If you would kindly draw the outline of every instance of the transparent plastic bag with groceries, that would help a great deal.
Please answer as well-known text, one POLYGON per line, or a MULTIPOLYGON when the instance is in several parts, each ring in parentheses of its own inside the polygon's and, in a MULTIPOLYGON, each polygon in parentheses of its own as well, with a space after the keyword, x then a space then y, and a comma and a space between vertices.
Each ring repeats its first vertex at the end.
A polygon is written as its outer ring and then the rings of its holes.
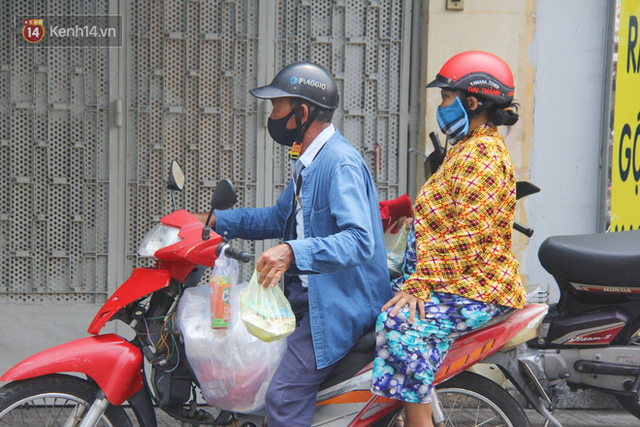
MULTIPOLYGON (((282 310, 275 321, 263 305, 251 305, 249 312, 242 305, 242 295, 246 295, 251 283, 238 284, 238 269, 236 261, 228 258, 222 254, 218 259, 211 275, 210 286, 199 286, 186 289, 178 307, 178 324, 183 335, 187 357, 199 382, 203 397, 208 404, 224 410, 252 414, 263 414, 267 387, 286 349, 286 340, 282 339, 295 330, 295 318, 290 310, 288 320, 282 319, 282 310), (253 334, 269 338, 265 341, 253 334), (288 326, 286 332, 282 327, 283 323, 288 326)), ((251 288, 250 293, 269 291, 259 286, 255 271, 252 281, 263 290, 251 288)), ((279 287, 275 287, 281 295, 288 307, 288 302, 279 287)))

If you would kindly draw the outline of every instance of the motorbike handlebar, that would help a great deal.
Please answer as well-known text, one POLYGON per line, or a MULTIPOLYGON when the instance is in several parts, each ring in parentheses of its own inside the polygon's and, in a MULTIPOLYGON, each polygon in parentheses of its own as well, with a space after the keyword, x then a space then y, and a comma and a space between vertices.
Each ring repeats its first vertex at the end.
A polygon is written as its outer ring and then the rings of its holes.
POLYGON ((534 235, 534 230, 530 228, 526 227, 521 224, 517 222, 514 222, 513 227, 515 230, 520 232, 524 234, 528 237, 532 237, 533 233, 534 235))
POLYGON ((244 251, 236 249, 231 246, 227 243, 223 243, 218 246, 217 252, 218 257, 223 251, 227 257, 244 263, 248 263, 251 260, 252 256, 244 251))

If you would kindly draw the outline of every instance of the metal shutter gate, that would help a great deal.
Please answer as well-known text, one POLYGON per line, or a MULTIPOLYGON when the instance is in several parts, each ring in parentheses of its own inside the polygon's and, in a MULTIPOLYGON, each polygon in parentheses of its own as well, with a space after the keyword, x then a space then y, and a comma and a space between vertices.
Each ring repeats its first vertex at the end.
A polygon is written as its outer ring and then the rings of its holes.
MULTIPOLYGON (((281 0, 277 2, 275 29, 275 72, 291 62, 308 61, 318 63, 332 72, 336 78, 341 98, 340 106, 334 115, 334 123, 347 139, 362 153, 376 181, 380 200, 394 198, 407 190, 406 162, 409 110, 408 89, 410 61, 409 54, 412 1, 390 0, 345 0, 329 1, 281 0)), ((274 155, 277 194, 281 193, 290 179, 285 150, 279 146, 274 155)))
POLYGON ((0 303, 63 303, 86 304, 100 303, 106 300, 109 251, 109 205, 109 71, 110 49, 82 48, 17 48, 15 38, 22 38, 16 17, 24 16, 94 14, 108 14, 108 1, 4 1, 0 11, 2 25, 0 47, 0 303))
MULTIPOLYGON (((406 154, 407 149, 409 45, 411 1, 339 1, 279 0, 171 1, 132 2, 127 9, 130 25, 128 39, 127 160, 127 196, 126 271, 146 263, 136 258, 136 248, 143 235, 170 207, 164 179, 170 161, 177 158, 186 169, 188 185, 180 201, 190 211, 206 211, 215 182, 223 178, 232 178, 239 195, 238 206, 264 206, 273 204, 288 182, 290 171, 285 149, 273 143, 267 135, 265 126, 270 104, 253 98, 247 93, 250 88, 268 83, 278 70, 290 62, 309 61, 321 64, 337 76, 342 101, 333 122, 363 154, 376 180, 380 199, 393 198, 406 189, 406 154)), ((258 255, 266 247, 260 242, 237 242, 233 244, 258 255)), ((252 264, 243 268, 242 279, 247 280, 253 268, 252 264)))
MULTIPOLYGON (((178 198, 178 205, 193 211, 206 211, 214 185, 221 178, 232 178, 239 195, 239 206, 270 206, 290 179, 285 151, 269 140, 265 127, 269 104, 256 102, 248 93, 249 88, 268 83, 278 69, 291 62, 307 60, 322 64, 337 76, 342 101, 333 122, 364 155, 376 180, 380 199, 391 198, 406 190, 406 162, 408 111, 409 40, 412 2, 396 0, 217 0, 207 1, 161 0, 119 1, 119 9, 124 18, 124 57, 119 76, 109 75, 109 63, 121 54, 117 49, 13 50, 11 39, 20 35, 5 25, 0 46, 0 180, 2 186, 0 209, 0 302, 39 303, 62 300, 79 304, 101 303, 134 267, 148 264, 136 256, 138 244, 149 228, 171 209, 165 183, 169 162, 177 158, 187 172, 187 188, 178 198), (119 140, 112 132, 110 85, 123 85, 124 129, 119 140)), ((3 23, 15 16, 33 13, 65 14, 114 12, 108 0, 25 2, 3 0, 3 23)), ((258 255, 263 248, 262 243, 235 242, 258 255)), ((245 281, 254 266, 243 270, 245 281)))

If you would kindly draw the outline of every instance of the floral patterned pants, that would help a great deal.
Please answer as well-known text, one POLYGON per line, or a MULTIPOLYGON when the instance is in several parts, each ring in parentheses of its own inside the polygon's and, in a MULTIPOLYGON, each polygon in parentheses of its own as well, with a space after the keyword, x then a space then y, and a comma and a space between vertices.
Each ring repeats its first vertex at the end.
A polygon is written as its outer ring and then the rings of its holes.
POLYGON ((409 305, 403 307, 394 318, 389 315, 393 307, 379 315, 376 325, 376 356, 373 369, 372 393, 411 403, 430 403, 434 376, 455 339, 478 328, 491 319, 511 309, 507 307, 474 301, 453 294, 433 293, 430 300, 425 303, 426 320, 420 320, 416 311, 415 323, 409 324, 409 305))

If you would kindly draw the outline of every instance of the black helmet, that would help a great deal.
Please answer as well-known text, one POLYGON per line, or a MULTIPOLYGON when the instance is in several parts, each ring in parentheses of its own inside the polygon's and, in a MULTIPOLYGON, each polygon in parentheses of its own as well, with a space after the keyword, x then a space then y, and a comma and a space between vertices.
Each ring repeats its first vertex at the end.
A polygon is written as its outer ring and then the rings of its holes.
POLYGON ((298 98, 307 101, 324 109, 335 110, 338 106, 339 97, 336 83, 332 75, 320 66, 312 63, 304 62, 288 65, 279 72, 277 74, 269 85, 256 88, 249 91, 253 96, 263 99, 290 98, 298 98))

